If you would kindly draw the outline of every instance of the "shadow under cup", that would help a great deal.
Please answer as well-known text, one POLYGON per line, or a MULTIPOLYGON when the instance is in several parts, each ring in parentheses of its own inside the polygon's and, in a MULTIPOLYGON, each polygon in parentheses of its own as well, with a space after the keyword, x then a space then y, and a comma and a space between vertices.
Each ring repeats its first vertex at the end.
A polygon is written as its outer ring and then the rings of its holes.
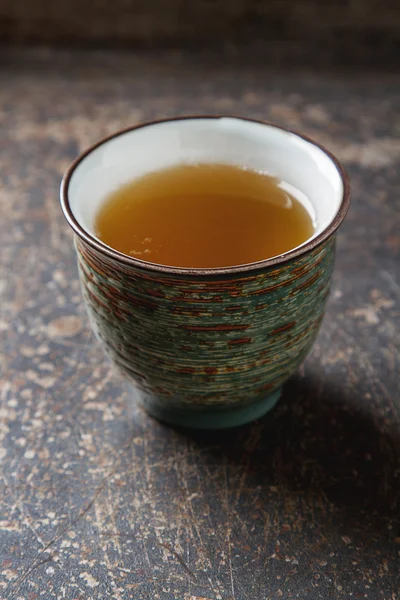
POLYGON ((98 143, 77 159, 66 172, 61 187, 61 202, 64 213, 74 232, 82 290, 92 326, 108 355, 133 382, 136 397, 151 415, 170 424, 209 429, 236 426, 260 417, 274 406, 280 396, 282 385, 302 362, 313 344, 323 315, 333 269, 335 233, 346 214, 350 200, 349 181, 339 162, 325 150, 307 138, 271 124, 230 117, 191 117, 155 122, 124 130, 98 143), (282 255, 255 263, 217 269, 188 269, 157 265, 122 254, 101 242, 94 233, 94 219, 99 206, 112 191, 136 177, 152 171, 183 163, 224 163, 269 172, 305 193, 316 225, 315 234, 303 244, 282 255))

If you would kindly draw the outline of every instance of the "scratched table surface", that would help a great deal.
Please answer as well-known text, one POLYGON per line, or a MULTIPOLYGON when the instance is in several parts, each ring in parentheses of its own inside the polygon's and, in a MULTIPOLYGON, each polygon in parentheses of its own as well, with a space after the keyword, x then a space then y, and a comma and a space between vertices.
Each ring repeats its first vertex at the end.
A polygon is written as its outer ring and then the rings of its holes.
POLYGON ((394 73, 351 71, 275 70, 245 61, 171 53, 160 56, 97 53, 2 52, 0 63, 1 337, 1 386, 0 599, 158 600, 396 599, 400 597, 400 404, 399 394, 400 108, 400 80, 394 73), (353 182, 353 204, 339 235, 336 271, 326 316, 312 354, 286 387, 283 399, 271 415, 251 425, 222 433, 198 433, 175 430, 154 421, 130 402, 130 393, 104 357, 89 328, 80 293, 71 234, 58 206, 58 187, 64 168, 87 146, 111 131, 151 118, 194 113, 230 113, 271 120, 304 132, 330 148, 344 162, 353 182))

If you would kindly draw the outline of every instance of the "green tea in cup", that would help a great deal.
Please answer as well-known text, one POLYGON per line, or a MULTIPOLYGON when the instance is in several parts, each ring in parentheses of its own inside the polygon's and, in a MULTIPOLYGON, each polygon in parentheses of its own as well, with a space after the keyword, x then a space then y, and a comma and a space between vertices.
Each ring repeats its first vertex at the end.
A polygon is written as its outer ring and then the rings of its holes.
POLYGON ((96 216, 95 229, 98 238, 106 244, 127 255, 154 263, 186 268, 214 268, 238 265, 264 260, 284 253, 300 245, 313 235, 315 229, 312 218, 302 202, 298 198, 302 193, 292 186, 264 172, 232 165, 203 163, 195 165, 183 164, 149 173, 131 181, 113 191, 101 206, 96 216))

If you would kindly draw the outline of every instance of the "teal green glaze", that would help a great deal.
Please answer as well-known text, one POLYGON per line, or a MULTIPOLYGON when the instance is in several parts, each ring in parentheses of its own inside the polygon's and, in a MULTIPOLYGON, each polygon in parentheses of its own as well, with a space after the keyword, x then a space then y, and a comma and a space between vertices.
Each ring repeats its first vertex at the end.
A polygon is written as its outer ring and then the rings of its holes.
POLYGON ((200 411, 190 411, 172 407, 165 405, 155 404, 152 399, 142 395, 139 400, 150 414, 157 419, 171 425, 207 430, 224 429, 246 424, 261 417, 274 408, 281 395, 282 389, 279 388, 260 400, 253 403, 218 409, 214 408, 204 408, 200 411))
POLYGON ((276 402, 281 386, 298 367, 310 350, 319 328, 328 294, 334 259, 334 235, 327 241, 304 254, 279 265, 251 272, 239 272, 216 275, 178 274, 146 270, 122 263, 94 249, 81 240, 77 240, 78 261, 84 296, 92 324, 106 351, 119 368, 132 379, 146 410, 162 420, 178 424, 206 428, 236 425, 260 416, 276 402))

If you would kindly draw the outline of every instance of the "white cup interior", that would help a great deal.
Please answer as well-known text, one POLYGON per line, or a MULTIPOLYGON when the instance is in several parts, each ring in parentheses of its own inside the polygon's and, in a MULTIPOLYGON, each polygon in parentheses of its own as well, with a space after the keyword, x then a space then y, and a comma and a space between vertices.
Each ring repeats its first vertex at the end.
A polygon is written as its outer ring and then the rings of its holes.
POLYGON ((198 118, 168 121, 147 125, 118 135, 96 147, 79 162, 70 179, 68 194, 71 211, 82 228, 95 237, 94 226, 97 211, 109 194, 122 185, 149 172, 179 164, 220 163, 239 166, 265 172, 277 177, 288 185, 288 192, 292 186, 302 193, 295 195, 306 207, 314 221, 315 232, 311 239, 319 235, 334 219, 341 205, 343 193, 343 182, 337 167, 330 157, 318 147, 295 134, 270 125, 245 120, 238 118, 222 117, 218 118, 198 118))

